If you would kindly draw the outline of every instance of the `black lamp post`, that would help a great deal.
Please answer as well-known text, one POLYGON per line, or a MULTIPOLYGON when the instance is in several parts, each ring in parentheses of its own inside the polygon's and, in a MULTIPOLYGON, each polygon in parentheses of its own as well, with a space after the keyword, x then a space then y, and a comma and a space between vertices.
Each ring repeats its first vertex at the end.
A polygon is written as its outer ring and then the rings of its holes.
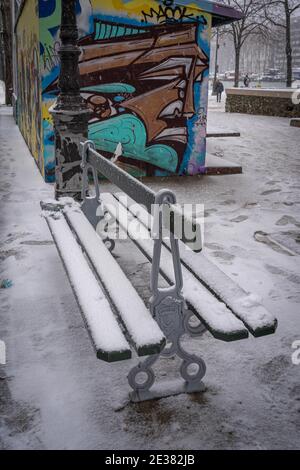
POLYGON ((76 21, 75 4, 77 0, 61 0, 62 10, 60 34, 61 44, 59 51, 61 65, 58 83, 60 91, 59 95, 55 104, 50 110, 54 120, 55 140, 55 158, 56 162, 55 175, 55 195, 56 199, 63 196, 69 196, 74 198, 79 201, 81 197, 82 181, 82 171, 80 165, 81 161, 80 150, 80 142, 86 139, 88 135, 88 123, 90 112, 80 94, 80 79, 78 63, 80 50, 77 44, 78 38, 78 31, 76 21))

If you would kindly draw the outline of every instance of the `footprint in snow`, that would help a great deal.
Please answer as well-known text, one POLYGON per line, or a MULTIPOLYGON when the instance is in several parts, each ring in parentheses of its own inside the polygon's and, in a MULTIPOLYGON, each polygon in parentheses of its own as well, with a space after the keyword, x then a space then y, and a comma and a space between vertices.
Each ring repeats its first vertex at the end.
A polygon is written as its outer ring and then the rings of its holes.
POLYGON ((267 362, 258 367, 255 374, 261 382, 266 383, 273 383, 278 381, 284 377, 288 370, 291 366, 290 358, 285 355, 278 355, 273 358, 267 362))
POLYGON ((206 242, 205 247, 212 250, 222 250, 222 246, 218 245, 220 244, 214 243, 207 243, 206 242))
POLYGON ((226 205, 236 204, 236 201, 232 199, 227 199, 229 200, 225 200, 219 204, 226 205))
POLYGON ((232 222, 233 222, 237 223, 242 222, 248 219, 248 217, 246 216, 241 215, 239 216, 238 216, 232 219, 229 220, 232 222))
POLYGON ((267 190, 261 193, 261 195, 267 195, 278 192, 281 192, 281 189, 275 189, 271 190, 267 190))
POLYGON ((212 214, 217 212, 217 209, 208 209, 204 211, 204 216, 207 217, 212 214))
POLYGON ((267 182, 266 181, 266 185, 272 185, 280 183, 280 181, 276 180, 272 180, 267 182))
POLYGON ((300 276, 296 274, 285 271, 285 270, 273 265, 266 264, 265 266, 269 273, 270 272, 272 274, 281 276, 285 278, 290 282, 299 286, 300 282, 300 276))
POLYGON ((300 227, 300 223, 293 217, 291 216, 285 215, 279 219, 276 223, 277 226, 284 226, 288 224, 292 224, 298 227, 300 227))
POLYGON ((229 262, 234 260, 235 256, 229 253, 222 251, 216 251, 212 252, 212 254, 215 258, 228 262, 229 262))

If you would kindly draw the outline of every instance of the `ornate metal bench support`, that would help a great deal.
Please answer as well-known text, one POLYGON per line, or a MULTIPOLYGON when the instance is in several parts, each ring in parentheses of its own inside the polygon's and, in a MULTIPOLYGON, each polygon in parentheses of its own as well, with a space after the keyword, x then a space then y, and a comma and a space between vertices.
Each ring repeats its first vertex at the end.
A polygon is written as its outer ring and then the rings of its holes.
POLYGON ((154 237, 154 247, 151 276, 151 286, 152 296, 150 300, 150 307, 152 314, 166 336, 168 342, 164 350, 159 354, 152 356, 141 362, 130 371, 128 377, 129 384, 133 390, 130 395, 132 401, 141 401, 187 392, 204 391, 204 385, 202 381, 206 371, 206 366, 202 359, 185 351, 181 343, 181 338, 185 333, 192 334, 203 332, 203 326, 192 328, 189 323, 191 312, 185 309, 185 302, 181 292, 183 284, 178 241, 171 232, 169 232, 171 247, 175 282, 173 286, 164 288, 158 288, 159 271, 163 234, 162 213, 163 203, 176 204, 176 199, 174 193, 170 191, 162 190, 156 196, 153 237, 154 237), (154 386, 155 376, 152 367, 160 357, 168 357, 178 355, 182 361, 180 369, 181 379, 167 384, 161 383, 154 386), (139 377, 145 379, 139 382, 139 377))
MULTIPOLYGON (((83 171, 82 178, 82 199, 81 208, 86 217, 96 230, 98 225, 100 221, 104 219, 105 215, 101 207, 100 196, 100 188, 97 171, 95 167, 87 162, 87 153, 90 148, 95 150, 95 145, 93 141, 86 140, 82 145, 82 161, 81 166, 83 171), (95 188, 95 195, 90 197, 89 192, 89 173, 92 175, 95 188)), ((109 250, 112 252, 115 246, 115 241, 107 236, 103 240, 109 250)))

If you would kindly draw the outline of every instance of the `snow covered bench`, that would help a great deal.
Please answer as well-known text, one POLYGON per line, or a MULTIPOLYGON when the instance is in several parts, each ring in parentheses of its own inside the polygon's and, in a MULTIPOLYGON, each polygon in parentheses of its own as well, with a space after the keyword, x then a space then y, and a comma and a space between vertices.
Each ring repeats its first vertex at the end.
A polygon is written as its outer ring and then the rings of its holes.
POLYGON ((131 284, 105 245, 83 213, 78 203, 69 198, 63 198, 59 201, 41 201, 43 212, 56 245, 82 313, 84 320, 92 339, 98 358, 108 362, 112 362, 131 358, 132 354, 130 345, 124 334, 122 326, 126 328, 131 343, 139 356, 159 353, 165 345, 165 337, 131 284), (119 316, 120 324, 115 316, 119 316))
POLYGON ((128 381, 133 390, 131 400, 138 401, 177 393, 203 390, 202 379, 206 371, 205 363, 201 358, 185 351, 181 339, 183 335, 200 336, 207 329, 215 338, 225 341, 232 341, 247 338, 250 332, 255 337, 273 333, 277 325, 276 319, 251 295, 244 291, 215 266, 207 260, 201 252, 200 228, 194 220, 185 217, 178 209, 175 196, 171 191, 161 190, 157 194, 95 151, 93 143, 89 141, 82 144, 83 164, 83 201, 81 205, 68 198, 64 198, 59 201, 43 201, 41 205, 92 339, 99 359, 111 362, 129 359, 134 356, 150 356, 132 368, 128 375, 128 381), (107 214, 122 228, 151 263, 151 297, 148 309, 112 255, 115 241, 101 238, 95 229, 107 214), (160 384, 154 384, 155 378, 152 366, 161 357, 168 357, 176 354, 182 360, 180 370, 181 378, 165 388, 160 384), (99 193, 98 172, 120 188, 122 193, 99 193), (187 250, 185 246, 190 244, 191 240, 185 237, 185 231, 179 235, 177 221, 187 224, 195 235, 191 249, 187 250), (88 172, 92 172, 95 185, 95 196, 88 196, 88 172), (167 281, 169 287, 159 288, 159 274, 167 281), (164 238, 168 226, 168 239, 164 238), (99 214, 99 200, 101 209, 99 214), (153 204, 155 209, 152 215, 153 204))
MULTIPOLYGON (((196 315, 215 338, 225 341, 232 341, 247 338, 250 332, 254 337, 258 337, 274 333, 277 326, 277 322, 273 315, 262 306, 254 295, 246 292, 226 275, 215 265, 207 259, 203 253, 195 254, 192 250, 187 250, 183 243, 179 241, 181 265, 183 280, 183 295, 189 309, 196 315)), ((129 235, 151 263, 153 259, 153 241, 145 235, 135 239, 127 219, 136 218, 140 225, 138 229, 135 224, 135 229, 141 234, 151 230, 151 217, 145 209, 137 205, 134 201, 123 193, 107 194, 109 193, 101 193, 101 201, 104 206, 118 222, 123 229, 127 231, 129 235)), ((160 273, 168 283, 172 285, 172 257, 170 244, 165 240, 163 240, 161 251, 160 273)))

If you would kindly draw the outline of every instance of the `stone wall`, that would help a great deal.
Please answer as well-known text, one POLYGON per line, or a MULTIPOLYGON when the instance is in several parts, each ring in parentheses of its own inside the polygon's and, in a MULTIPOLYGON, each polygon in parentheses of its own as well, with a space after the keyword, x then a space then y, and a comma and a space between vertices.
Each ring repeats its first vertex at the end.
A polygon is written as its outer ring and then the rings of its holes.
POLYGON ((292 127, 296 127, 300 128, 300 119, 292 119, 290 123, 290 124, 292 127))
POLYGON ((226 112, 232 112, 248 114, 263 115, 286 117, 295 118, 300 117, 300 104, 293 103, 292 97, 295 90, 285 89, 280 90, 235 88, 226 89, 226 112))

